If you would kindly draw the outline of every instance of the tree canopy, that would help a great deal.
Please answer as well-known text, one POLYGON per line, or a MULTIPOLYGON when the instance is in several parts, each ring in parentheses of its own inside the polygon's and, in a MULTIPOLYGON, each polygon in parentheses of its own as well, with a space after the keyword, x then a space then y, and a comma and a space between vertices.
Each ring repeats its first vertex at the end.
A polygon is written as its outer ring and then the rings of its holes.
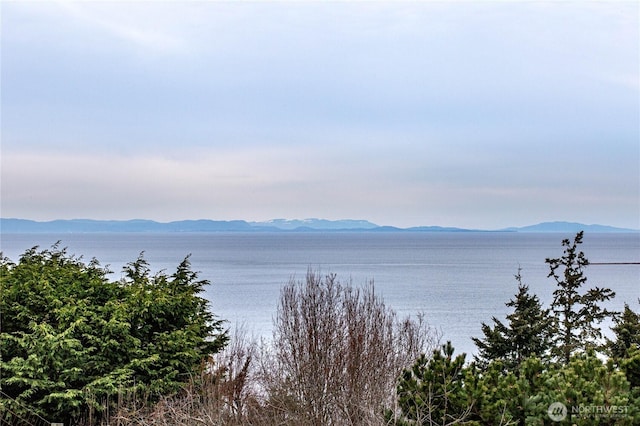
POLYGON ((626 305, 623 314, 616 317, 600 304, 615 296, 610 289, 596 287, 583 292, 582 286, 588 281, 583 269, 589 264, 587 258, 578 248, 584 235, 580 231, 573 241, 563 240, 564 253, 560 258, 546 259, 556 285, 550 309, 543 309, 536 295, 531 295, 517 272, 518 294, 505 305, 513 308, 505 323, 494 317, 492 326, 482 323, 483 338, 473 338, 479 350, 473 363, 464 366, 464 356, 453 357, 453 348, 449 343, 429 358, 421 356, 410 369, 405 370, 399 381, 397 394, 398 408, 392 417, 396 424, 442 425, 457 424, 484 425, 536 425, 549 424, 549 420, 578 425, 640 425, 640 316, 626 305), (615 339, 608 340, 606 347, 610 358, 606 359, 595 351, 603 349, 602 334, 599 324, 604 318, 613 318, 615 339), (565 408, 555 413, 553 407, 565 408))
POLYGON ((179 264, 174 274, 159 273, 152 276, 143 254, 124 268, 125 278, 119 281, 109 281, 110 272, 94 259, 87 263, 55 245, 50 249, 39 250, 36 246, 26 251, 16 264, 2 256, 0 268, 2 326, 0 337, 2 348, 0 384, 3 392, 18 403, 13 410, 19 415, 26 405, 45 417, 71 424, 91 416, 101 416, 109 407, 115 395, 126 393, 142 394, 151 399, 176 391, 196 373, 208 356, 220 350, 228 338, 221 321, 208 311, 207 301, 200 296, 209 281, 198 279, 187 257, 179 264))
POLYGON ((227 344, 229 337, 201 294, 209 283, 192 270, 188 255, 170 275, 163 271, 153 274, 143 254, 125 266, 120 281, 109 280, 111 273, 94 259, 87 263, 55 245, 49 249, 29 248, 16 263, 0 255, 0 356, 0 397, 0 423, 18 424, 27 405, 45 418, 71 425, 110 424, 115 418, 120 425, 262 424, 267 425, 321 424, 468 425, 541 425, 546 424, 615 425, 640 424, 640 315, 625 304, 624 312, 613 315, 601 303, 614 296, 612 290, 596 288, 584 291, 586 256, 577 249, 584 236, 579 232, 573 241, 563 240, 563 257, 546 260, 556 286, 550 307, 545 309, 517 272, 518 293, 505 304, 512 309, 504 321, 494 317, 491 325, 482 323, 483 338, 474 338, 479 350, 473 362, 467 363, 464 354, 456 355, 450 342, 431 352, 439 335, 419 320, 399 320, 370 286, 358 289, 341 283, 334 274, 323 276, 309 271, 305 280, 284 285, 274 325, 274 340, 270 346, 227 344), (604 342, 599 322, 611 315, 613 335, 604 342), (122 395, 136 404, 121 404, 122 395))
POLYGON ((501 360, 506 368, 513 370, 526 358, 531 356, 546 357, 551 347, 550 340, 551 336, 552 320, 548 309, 543 309, 538 297, 529 293, 529 287, 522 280, 521 271, 519 270, 515 277, 518 284, 518 292, 513 299, 506 303, 506 306, 513 308, 513 312, 506 316, 507 325, 493 316, 493 327, 485 323, 481 325, 484 338, 472 338, 478 349, 478 353, 474 358, 478 364, 485 367, 493 360, 501 360))

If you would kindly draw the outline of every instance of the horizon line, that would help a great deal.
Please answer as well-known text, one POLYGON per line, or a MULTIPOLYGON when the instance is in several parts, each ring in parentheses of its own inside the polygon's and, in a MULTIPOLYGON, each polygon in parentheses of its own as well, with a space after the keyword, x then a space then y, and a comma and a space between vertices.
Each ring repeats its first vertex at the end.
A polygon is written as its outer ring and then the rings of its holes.
MULTIPOLYGON (((311 230, 359 230, 364 231, 384 228, 388 229, 407 230, 422 228, 428 228, 457 231, 516 231, 543 226, 562 225, 574 227, 599 227, 625 231, 640 232, 640 228, 631 228, 598 223, 586 223, 562 220, 544 221, 532 224, 519 226, 509 226, 497 228, 479 228, 473 227, 469 228, 452 225, 420 225, 403 227, 394 225, 382 225, 372 222, 367 219, 354 219, 350 218, 336 219, 327 219, 316 217, 310 217, 302 219, 275 218, 266 220, 226 219, 210 219, 206 218, 163 221, 142 218, 122 219, 101 219, 83 218, 40 220, 13 217, 0 217, 1 221, 10 220, 29 222, 36 224, 51 224, 55 222, 74 222, 117 223, 146 222, 161 225, 167 225, 191 222, 232 223, 242 222, 252 227, 271 227, 281 230, 295 230, 304 227, 303 223, 296 228, 284 229, 278 227, 278 221, 292 224, 298 222, 316 221, 331 224, 338 224, 342 222, 364 222, 366 227, 335 228, 331 229, 310 227, 311 230)), ((556 232, 566 232, 566 230, 559 230, 556 232)))

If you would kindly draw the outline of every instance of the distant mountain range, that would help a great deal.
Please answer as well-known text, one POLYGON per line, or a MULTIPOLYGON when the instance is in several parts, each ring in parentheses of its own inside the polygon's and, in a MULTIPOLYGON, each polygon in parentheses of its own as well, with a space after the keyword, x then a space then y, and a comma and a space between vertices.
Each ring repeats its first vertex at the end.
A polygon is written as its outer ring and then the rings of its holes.
POLYGON ((548 222, 522 227, 515 227, 493 230, 468 229, 452 227, 428 226, 401 228, 389 226, 380 226, 365 220, 342 220, 308 219, 300 220, 276 219, 264 222, 249 222, 241 220, 224 221, 204 220, 187 220, 164 223, 141 219, 121 221, 80 219, 41 222, 14 218, 1 218, 0 223, 0 233, 79 233, 102 232, 292 232, 338 232, 342 231, 359 232, 569 232, 573 233, 580 231, 599 233, 622 232, 640 232, 636 229, 619 228, 603 225, 589 225, 571 222, 548 222))
POLYGON ((635 229, 620 228, 604 225, 593 224, 589 225, 573 222, 544 222, 539 224, 515 228, 506 228, 505 231, 528 232, 577 232, 581 231, 597 233, 626 232, 639 232, 639 230, 635 229))

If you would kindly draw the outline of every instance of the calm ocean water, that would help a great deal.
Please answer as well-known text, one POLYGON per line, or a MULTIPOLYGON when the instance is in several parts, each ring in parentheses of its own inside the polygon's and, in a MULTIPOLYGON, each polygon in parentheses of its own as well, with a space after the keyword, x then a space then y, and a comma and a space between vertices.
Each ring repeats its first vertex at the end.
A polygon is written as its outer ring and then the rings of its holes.
MULTIPOLYGON (((430 324, 443 332, 443 340, 451 340, 458 352, 475 353, 471 337, 480 335, 481 322, 490 322, 493 315, 501 319, 510 311, 503 305, 516 293, 517 285, 514 277, 519 267, 524 280, 545 304, 549 304, 554 287, 545 258, 562 256, 562 238, 573 238, 574 234, 496 233, 293 233, 130 234, 126 233, 65 234, 2 234, 1 249, 4 255, 15 261, 27 249, 34 246, 49 247, 58 240, 71 253, 89 259, 94 257, 114 271, 113 279, 120 279, 122 267, 144 251, 153 271, 165 270, 170 274, 186 255, 191 254, 192 267, 211 283, 206 293, 214 312, 232 326, 242 324, 256 336, 270 338, 280 290, 290 279, 303 280, 309 267, 325 273, 336 273, 342 281, 351 281, 353 285, 363 285, 372 280, 387 304, 402 316, 423 312, 430 324)), ((619 311, 627 301, 635 311, 640 310, 640 265, 609 265, 589 265, 586 271, 589 286, 610 287, 618 294, 608 306, 619 311)), ((640 233, 630 234, 586 234, 581 248, 592 263, 640 262, 640 233)))

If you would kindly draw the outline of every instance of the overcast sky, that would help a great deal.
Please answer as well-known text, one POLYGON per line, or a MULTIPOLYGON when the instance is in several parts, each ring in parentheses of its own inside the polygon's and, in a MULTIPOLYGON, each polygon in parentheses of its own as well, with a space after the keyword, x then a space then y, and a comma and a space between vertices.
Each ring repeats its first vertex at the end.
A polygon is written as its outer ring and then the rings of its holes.
POLYGON ((253 2, 1 2, 1 138, 1 216, 43 220, 79 218, 110 219, 146 218, 161 221, 192 219, 352 218, 399 226, 430 225, 495 228, 561 220, 640 228, 640 11, 638 2, 253 2))

